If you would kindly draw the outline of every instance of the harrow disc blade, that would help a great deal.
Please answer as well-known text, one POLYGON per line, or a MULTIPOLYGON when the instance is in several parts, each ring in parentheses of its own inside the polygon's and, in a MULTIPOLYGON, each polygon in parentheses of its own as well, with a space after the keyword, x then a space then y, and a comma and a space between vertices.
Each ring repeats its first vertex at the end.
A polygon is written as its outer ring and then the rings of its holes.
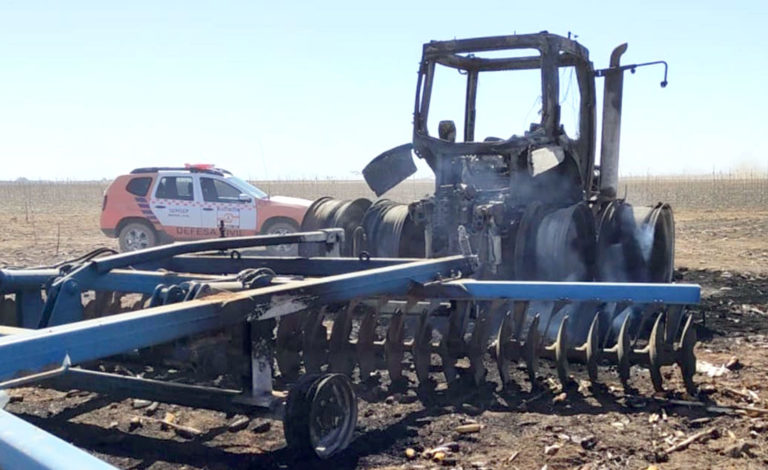
POLYGON ((392 382, 399 382, 403 380, 402 369, 402 363, 404 352, 404 338, 405 334, 404 315, 402 311, 398 309, 392 316, 387 333, 384 347, 388 372, 392 382))
POLYGON ((370 377, 376 369, 376 351, 375 347, 376 337, 376 329, 378 318, 378 312, 373 309, 369 309, 364 316, 359 326, 356 349, 360 372, 361 381, 364 381, 370 377))
POLYGON ((445 377, 446 382, 450 384, 458 378, 458 372, 456 366, 456 361, 463 353, 466 347, 464 339, 464 334, 466 330, 467 317, 471 309, 471 304, 467 302, 460 302, 451 309, 448 321, 448 328, 440 343, 439 352, 441 359, 443 373, 445 377))
POLYGON ((331 332, 328 348, 329 371, 344 374, 350 377, 354 369, 355 361, 353 352, 350 342, 350 335, 352 330, 353 312, 356 306, 356 302, 352 302, 338 314, 334 320, 331 332))
POLYGON ((620 380, 625 390, 630 390, 629 381, 630 376, 631 360, 630 356, 632 351, 630 341, 629 331, 630 315, 626 315, 619 332, 615 348, 617 360, 617 368, 620 380))
POLYGON ((484 357, 490 333, 490 318, 491 313, 494 309, 494 305, 487 308, 477 308, 477 316, 468 346, 467 354, 469 358, 470 366, 470 374, 473 384, 479 386, 484 382, 487 372, 484 362, 484 357))
POLYGON ((682 376, 686 390, 691 396, 697 395, 697 388, 693 379, 696 369, 696 359, 694 349, 697 339, 696 328, 693 324, 693 314, 688 316, 681 338, 680 345, 677 352, 678 360, 678 364, 681 370, 682 376))
POLYGON ((523 354, 532 390, 537 389, 536 375, 538 359, 538 352, 541 342, 541 337, 539 331, 540 316, 537 312, 532 320, 526 339, 523 350, 523 354))
POLYGON ((519 356, 513 336, 512 314, 509 311, 505 313, 500 326, 495 343, 495 352, 497 364, 501 382, 502 388, 506 388, 511 381, 511 377, 509 369, 515 359, 519 356))
POLYGON ((600 324, 599 322, 600 314, 596 313, 589 329, 587 341, 585 346, 586 360, 586 366, 589 379, 593 384, 598 383, 598 366, 601 356, 601 350, 599 346, 599 334, 600 324))
POLYGON ((671 346, 678 336, 681 331, 681 327, 685 318, 684 309, 683 305, 673 305, 668 307, 664 331, 664 343, 671 346))
POLYGON ((307 317, 305 324, 303 340, 303 354, 304 366, 307 373, 320 373, 323 365, 326 363, 326 351, 328 344, 327 329, 323 323, 326 309, 324 307, 317 311, 310 311, 307 317))
POLYGON ((658 315, 652 329, 647 347, 648 360, 651 379, 656 392, 664 392, 663 381, 661 371, 661 367, 663 365, 663 357, 664 353, 663 349, 664 332, 662 322, 664 321, 665 313, 658 315))
POLYGON ((568 373, 568 360, 567 356, 568 346, 568 337, 567 333, 568 323, 568 315, 565 315, 562 320, 559 328, 556 342, 553 346, 558 377, 564 390, 568 386, 570 381, 568 373))
POLYGON ((301 352, 302 343, 301 328, 302 320, 299 315, 288 315, 280 318, 276 333, 276 344, 275 358, 281 375, 288 381, 293 382, 298 379, 300 371, 301 361, 301 352))
POLYGON ((429 373, 431 362, 431 345, 433 330, 429 319, 430 311, 425 310, 420 316, 418 329, 414 338, 412 352, 415 370, 420 386, 426 386, 430 381, 429 373))
POLYGON ((507 387, 511 382, 510 368, 516 364, 523 356, 524 343, 521 340, 521 333, 526 319, 525 314, 528 307, 528 302, 521 302, 519 301, 514 303, 513 310, 505 313, 499 327, 495 344, 495 352, 497 364, 503 388, 507 387))
MULTIPOLYGON (((532 389, 538 387, 536 376, 540 356, 551 361, 564 390, 573 383, 571 363, 584 365, 591 384, 598 384, 599 368, 603 363, 615 366, 622 385, 627 392, 635 392, 630 383, 632 366, 648 367, 654 389, 659 393, 664 390, 661 368, 676 364, 680 367, 687 392, 696 393, 694 381, 696 332, 689 315, 679 306, 667 306, 659 302, 633 304, 629 301, 619 302, 554 300, 545 301, 508 300, 504 299, 473 301, 455 299, 449 307, 445 300, 408 298, 403 308, 390 315, 388 306, 397 307, 403 300, 380 300, 375 304, 352 301, 335 313, 331 323, 324 308, 304 313, 304 318, 294 315, 282 318, 277 328, 275 356, 281 375, 289 381, 295 380, 301 370, 301 358, 307 373, 334 372, 351 376, 358 365, 361 381, 365 382, 380 368, 382 354, 391 384, 400 387, 408 384, 403 371, 405 352, 409 354, 418 387, 433 388, 436 377, 432 354, 440 356, 443 374, 448 384, 455 383, 461 374, 474 386, 484 385, 488 373, 485 353, 490 353, 496 362, 502 389, 511 387, 514 381, 513 371, 519 361, 524 361, 532 389), (456 361, 465 357, 470 361, 468 369, 459 371, 456 361), (388 328, 381 341, 377 333, 380 323, 388 328), (681 332, 674 328, 684 317, 687 321, 681 332), (419 315, 407 315, 415 308, 423 309, 419 315)), ((170 300, 174 294, 169 286, 158 296, 170 300)))

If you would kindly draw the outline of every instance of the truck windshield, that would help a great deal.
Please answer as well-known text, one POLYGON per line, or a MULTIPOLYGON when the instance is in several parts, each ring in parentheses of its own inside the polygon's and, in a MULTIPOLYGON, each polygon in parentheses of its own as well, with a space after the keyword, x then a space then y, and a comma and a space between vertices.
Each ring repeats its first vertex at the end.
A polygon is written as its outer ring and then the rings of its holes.
POLYGON ((261 190, 257 188, 251 184, 237 177, 231 176, 226 178, 236 184, 239 188, 243 189, 248 194, 254 197, 259 198, 266 198, 267 194, 261 190))

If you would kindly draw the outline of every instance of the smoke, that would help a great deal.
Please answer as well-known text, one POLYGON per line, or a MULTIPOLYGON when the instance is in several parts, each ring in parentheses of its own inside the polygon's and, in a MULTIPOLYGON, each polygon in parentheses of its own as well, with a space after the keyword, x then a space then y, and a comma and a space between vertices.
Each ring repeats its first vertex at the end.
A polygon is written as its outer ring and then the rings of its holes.
MULTIPOLYGON (((632 231, 630 243, 636 248, 627 250, 625 246, 623 261, 624 265, 623 280, 631 282, 658 282, 663 273, 653 272, 660 268, 651 262, 655 258, 667 256, 667 253, 655 253, 655 235, 659 219, 655 224, 647 220, 643 223, 636 224, 632 231), (637 254, 626 256, 627 252, 637 254)), ((611 343, 617 338, 622 325, 629 315, 629 326, 631 332, 645 325, 649 325, 648 318, 643 317, 650 315, 642 305, 632 305, 625 308, 621 311, 617 310, 618 305, 614 304, 603 313, 611 319, 610 323, 611 331, 611 343)))
POLYGON ((654 227, 649 224, 643 224, 636 229, 634 235, 641 252, 643 262, 645 266, 650 266, 651 254, 654 243, 654 227))

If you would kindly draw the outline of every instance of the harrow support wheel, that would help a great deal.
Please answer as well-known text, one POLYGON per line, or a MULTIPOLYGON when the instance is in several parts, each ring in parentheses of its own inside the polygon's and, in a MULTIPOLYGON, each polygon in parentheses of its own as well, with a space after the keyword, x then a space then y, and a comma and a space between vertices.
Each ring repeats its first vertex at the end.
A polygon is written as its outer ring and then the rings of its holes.
POLYGON ((346 448, 351 440, 357 423, 357 398, 348 377, 342 374, 310 374, 301 377, 289 392, 285 408, 284 425, 284 434, 288 446, 302 455, 313 455, 321 459, 326 459, 346 448))

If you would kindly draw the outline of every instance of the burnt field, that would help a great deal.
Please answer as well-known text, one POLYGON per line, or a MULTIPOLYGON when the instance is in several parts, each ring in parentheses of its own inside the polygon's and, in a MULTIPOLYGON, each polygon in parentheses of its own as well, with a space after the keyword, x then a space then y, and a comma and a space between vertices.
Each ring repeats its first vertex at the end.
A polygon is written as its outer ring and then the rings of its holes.
MULTIPOLYGON (((640 389, 638 395, 623 395, 616 372, 605 369, 601 377, 606 387, 589 389, 583 369, 572 367, 577 386, 563 394, 552 370, 542 365, 539 391, 530 394, 523 369, 514 374, 520 390, 499 392, 494 364, 489 364, 489 386, 421 396, 414 390, 395 392, 382 385, 361 386, 358 429, 349 450, 324 465, 328 468, 431 468, 435 467, 549 469, 572 468, 768 468, 768 257, 768 178, 642 178, 625 180, 627 199, 637 204, 665 201, 673 205, 677 226, 676 279, 702 285, 703 301, 694 311, 699 324, 697 353, 702 406, 686 395, 676 368, 664 370, 670 395, 654 396, 647 370, 633 368, 632 383, 640 389), (440 459, 421 454, 448 442, 448 449, 440 459), (458 433, 458 426, 477 423, 478 432, 458 433), (416 453, 412 460, 406 456, 408 448, 416 453)), ((321 464, 298 461, 284 446, 282 423, 166 404, 148 405, 131 400, 115 401, 97 394, 32 387, 13 390, 8 410, 119 467, 137 469, 204 468, 321 468, 321 464), (170 416, 174 423, 200 431, 189 435, 160 422, 170 416)), ((97 227, 102 193, 107 183, 57 183, 17 182, 0 184, 3 210, 0 214, 0 266, 35 266, 72 258, 100 246, 116 248, 116 240, 104 237, 97 227)), ((328 195, 344 198, 371 197, 362 182, 315 181, 255 183, 270 193, 310 198, 328 195)), ((128 359, 91 364, 96 369, 182 382, 197 379, 194 371, 183 367, 148 367, 128 359)), ((431 191, 429 181, 407 181, 389 197, 406 202, 431 191)), ((202 383, 213 386, 216 380, 205 377, 202 383)))

